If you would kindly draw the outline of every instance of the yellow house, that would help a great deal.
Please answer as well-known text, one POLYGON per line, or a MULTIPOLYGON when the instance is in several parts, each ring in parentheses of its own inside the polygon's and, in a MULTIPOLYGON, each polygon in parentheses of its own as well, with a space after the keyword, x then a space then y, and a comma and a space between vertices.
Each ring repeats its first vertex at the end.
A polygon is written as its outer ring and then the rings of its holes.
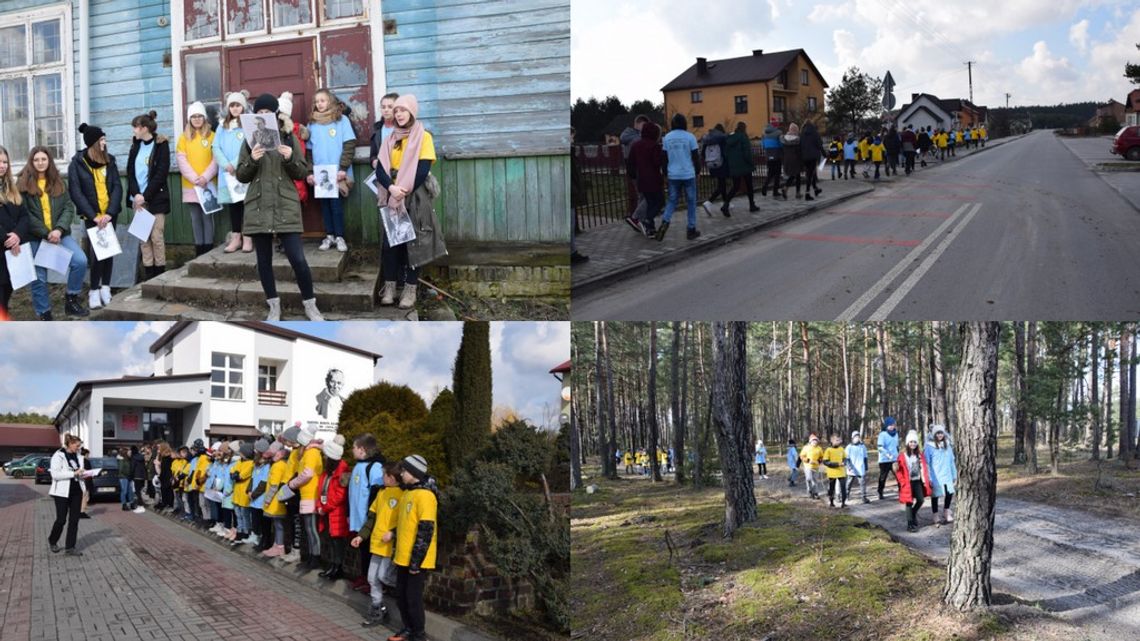
POLYGON ((674 114, 679 113, 688 117, 690 131, 698 138, 719 123, 730 134, 738 121, 745 121, 750 138, 761 135, 765 126, 773 121, 782 125, 792 122, 802 123, 805 118, 821 119, 824 112, 824 94, 828 85, 803 49, 766 53, 755 49, 750 56, 718 60, 702 58, 662 88, 666 115, 666 127, 674 114))

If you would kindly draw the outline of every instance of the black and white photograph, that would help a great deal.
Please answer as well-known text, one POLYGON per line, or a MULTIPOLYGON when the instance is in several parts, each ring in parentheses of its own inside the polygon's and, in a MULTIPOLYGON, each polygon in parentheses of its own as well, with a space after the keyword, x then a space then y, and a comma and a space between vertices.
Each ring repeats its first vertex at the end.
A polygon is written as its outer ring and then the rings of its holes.
POLYGON ((202 209, 205 214, 213 214, 222 210, 222 206, 219 200, 217 182, 211 181, 204 186, 195 186, 194 190, 197 196, 202 209))
POLYGON ((406 209, 395 209, 391 207, 383 207, 379 210, 389 245, 395 247, 413 241, 416 237, 414 225, 406 209))
POLYGON ((316 199, 326 199, 339 198, 339 193, 337 183, 337 173, 338 169, 337 165, 315 165, 313 173, 314 194, 316 199))
POLYGON ((251 149, 258 145, 267 150, 275 150, 281 143, 281 138, 276 119, 272 114, 253 114, 245 113, 240 115, 240 121, 244 136, 251 149))

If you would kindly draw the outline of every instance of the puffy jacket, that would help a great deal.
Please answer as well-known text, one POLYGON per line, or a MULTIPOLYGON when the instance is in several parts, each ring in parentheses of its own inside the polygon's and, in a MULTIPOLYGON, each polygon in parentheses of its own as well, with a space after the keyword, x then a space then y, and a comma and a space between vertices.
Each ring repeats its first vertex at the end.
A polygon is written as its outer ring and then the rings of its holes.
MULTIPOLYGON (((68 181, 68 192, 75 205, 77 213, 89 227, 95 224, 94 220, 98 212, 98 196, 95 184, 95 179, 91 166, 84 160, 85 148, 75 154, 69 164, 68 181)), ((106 213, 115 222, 122 208, 123 191, 115 159, 112 155, 108 154, 108 162, 105 168, 105 182, 109 199, 106 213)))
POLYGON ((853 140, 848 140, 843 147, 844 160, 857 160, 857 143, 853 140))
POLYGON ((902 132, 900 136, 903 152, 911 151, 916 151, 918 144, 918 136, 911 130, 909 129, 902 132))
MULTIPOLYGON (((146 209, 153 214, 170 213, 171 208, 168 181, 170 166, 170 151, 168 139, 162 136, 155 136, 152 140, 153 148, 147 164, 147 187, 142 193, 146 209)), ((140 191, 134 168, 135 162, 142 143, 139 139, 134 138, 129 152, 126 170, 128 181, 127 197, 130 202, 140 191)))
POLYGON ((954 494, 957 477, 956 459, 951 445, 947 442, 946 447, 942 448, 935 447, 933 441, 928 441, 924 451, 924 457, 929 470, 929 474, 934 496, 943 496, 947 491, 954 494))
POLYGON ((878 436, 877 445, 878 459, 879 463, 887 463, 896 461, 899 454, 899 436, 897 431, 893 434, 886 430, 881 430, 878 436))
POLYGON ((782 144, 780 140, 782 133, 777 127, 770 124, 766 126, 762 140, 762 146, 766 157, 770 160, 777 160, 782 159, 782 144))
POLYGON ((767 464, 767 451, 766 446, 760 445, 755 450, 755 462, 758 464, 767 464))
POLYGON ((746 133, 740 132, 735 132, 727 138, 725 147, 726 153, 726 160, 729 175, 733 177, 750 175, 754 169, 751 143, 746 133))
MULTIPOLYGON (((912 492, 908 470, 905 456, 899 456, 897 463, 897 468, 895 472, 900 489, 899 498, 900 503, 910 503, 914 498, 912 492)), ((931 497, 931 485, 928 467, 922 454, 920 452, 918 459, 921 469, 921 474, 924 486, 924 497, 931 497)))
POLYGON ((370 140, 370 164, 376 162, 380 149, 386 136, 385 131, 387 131, 388 136, 395 128, 386 127, 382 120, 374 123, 370 140))
MULTIPOLYGON (((6 238, 8 233, 15 233, 23 243, 29 240, 29 218, 26 208, 22 205, 9 204, 0 205, 0 238, 6 238)), ((7 266, 7 261, 0 261, 0 282, 8 283, 10 278, 7 266)), ((0 310, 4 309, 0 305, 0 310)))
POLYGON ((801 153, 804 163, 818 164, 824 153, 824 147, 822 139, 815 125, 809 122, 804 125, 801 132, 801 153))
POLYGON ((343 538, 348 536, 350 531, 348 525, 348 492, 346 486, 342 484, 341 479, 343 475, 349 474, 349 468, 346 462, 340 460, 331 474, 327 471, 322 473, 318 480, 317 513, 322 517, 317 524, 320 532, 328 532, 332 538, 343 538))
POLYGON ((783 149, 783 163, 784 173, 790 177, 796 177, 801 173, 803 162, 802 157, 801 140, 798 135, 791 134, 787 134, 781 137, 781 141, 783 149))
POLYGON ((236 170, 237 179, 249 185, 245 202, 243 234, 288 233, 299 233, 303 231, 300 199, 294 181, 299 180, 304 181, 311 169, 296 136, 289 132, 282 132, 282 143, 292 147, 292 156, 287 162, 277 151, 267 151, 260 161, 253 161, 249 145, 242 145, 236 170))
POLYGON ((896 157, 901 147, 901 140, 897 130, 892 129, 882 138, 882 142, 888 154, 896 157))

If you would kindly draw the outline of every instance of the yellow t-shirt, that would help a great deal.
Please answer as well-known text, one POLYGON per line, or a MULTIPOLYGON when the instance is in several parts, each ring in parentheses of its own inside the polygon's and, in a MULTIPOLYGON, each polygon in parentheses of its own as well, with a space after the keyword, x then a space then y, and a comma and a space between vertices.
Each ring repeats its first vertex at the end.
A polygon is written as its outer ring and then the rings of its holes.
POLYGON ((827 478, 846 478, 846 469, 843 464, 846 457, 846 453, 844 447, 830 447, 823 453, 822 460, 827 462, 838 463, 840 467, 829 467, 825 466, 827 478))
POLYGON ((979 129, 979 134, 983 139, 986 138, 987 134, 986 133, 986 129, 983 127, 979 129))
POLYGON ((956 142, 957 144, 961 144, 964 140, 964 136, 963 132, 960 130, 956 132, 956 142))
POLYGON ((396 529, 399 504, 404 491, 398 487, 386 487, 378 493, 368 511, 375 513, 375 521, 370 539, 370 553, 378 556, 392 558, 394 545, 394 539, 386 542, 381 540, 383 533, 396 529))
MULTIPOLYGON (((432 136, 429 132, 425 131, 423 137, 418 160, 430 160, 434 161, 437 159, 432 136)), ((402 144, 405 140, 393 147, 391 154, 391 168, 398 170, 401 166, 404 150, 402 144)))
POLYGON ((947 147, 948 141, 948 135, 944 133, 937 135, 937 143, 939 148, 943 148, 947 147))
MULTIPOLYGON (((196 173, 200 174, 206 170, 213 161, 213 154, 212 145, 214 137, 214 132, 210 132, 206 137, 195 137, 192 141, 180 135, 175 152, 185 154, 187 160, 196 173)), ((191 189, 195 186, 186 178, 182 177, 182 188, 191 189)))
POLYGON ((633 463, 631 455, 627 452, 628 453, 625 453, 623 457, 623 461, 624 465, 629 466, 633 463))
POLYGON ((253 460, 243 460, 238 463, 235 469, 239 474, 241 480, 234 483, 233 498, 234 505, 242 507, 249 507, 250 503, 249 490, 254 464, 253 460))
MULTIPOLYGON (((177 458, 172 461, 171 468, 171 474, 172 478, 176 477, 183 471, 187 464, 187 461, 184 459, 177 458)), ((179 486, 177 489, 181 490, 183 486, 179 486)))
POLYGON ((286 477, 286 472, 287 462, 283 461, 276 461, 272 464, 267 481, 267 489, 275 485, 278 486, 273 496, 268 498, 263 510, 264 514, 268 516, 283 516, 287 513, 285 504, 277 500, 277 494, 288 479, 286 477))
POLYGON ((423 521, 436 522, 429 547, 420 565, 420 569, 434 569, 436 562, 436 550, 438 534, 437 509, 437 501, 435 495, 428 489, 414 489, 404 492, 398 508, 396 543, 394 561, 397 566, 410 567, 412 550, 415 542, 419 523, 423 521))
POLYGON ((823 449, 817 444, 813 446, 810 443, 801 450, 800 455, 801 460, 806 467, 814 471, 818 469, 823 453, 823 449))
POLYGON ((97 199, 97 206, 98 210, 97 215, 102 215, 107 213, 110 200, 109 194, 107 189, 106 166, 96 168, 91 166, 84 157, 84 163, 92 173, 97 199))
MULTIPOLYGON (((197 456, 196 466, 192 473, 189 487, 190 491, 201 490, 203 486, 198 481, 198 476, 201 475, 204 477, 211 462, 205 454, 197 456)), ((203 477, 203 483, 206 481, 203 477)))
POLYGON ((300 470, 300 461, 302 452, 302 448, 299 447, 292 450, 286 460, 285 480, 287 481, 292 479, 300 470))
POLYGON ((37 179, 37 185, 41 193, 40 200, 45 225, 50 232, 52 228, 52 215, 49 196, 46 190, 46 178, 41 177, 37 179))
POLYGON ((870 144, 865 140, 861 140, 858 144, 859 158, 860 160, 868 158, 868 151, 870 144))
POLYGON ((876 145, 872 145, 870 149, 872 156, 871 158, 873 162, 882 162, 884 158, 885 150, 885 146, 881 143, 876 145))
POLYGON ((312 469, 312 476, 309 481, 298 489, 301 500, 315 500, 319 489, 319 478, 323 471, 323 465, 320 448, 305 448, 300 460, 300 465, 297 471, 298 476, 305 469, 312 469))

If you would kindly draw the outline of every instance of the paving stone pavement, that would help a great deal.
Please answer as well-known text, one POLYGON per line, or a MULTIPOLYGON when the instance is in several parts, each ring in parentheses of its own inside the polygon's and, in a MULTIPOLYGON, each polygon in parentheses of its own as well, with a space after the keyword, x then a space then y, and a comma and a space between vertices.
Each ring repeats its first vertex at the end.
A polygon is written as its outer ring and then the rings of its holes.
POLYGON ((45 486, 5 479, 0 485, 0 641, 123 641, 128 639, 182 641, 276 639, 302 641, 330 641, 385 638, 391 631, 384 629, 368 631, 360 626, 362 612, 353 604, 300 583, 265 564, 227 551, 202 535, 150 513, 140 515, 122 511, 117 503, 95 503, 88 508, 93 519, 80 521, 77 548, 84 553, 80 558, 51 553, 46 542, 54 516, 54 506, 45 486))

